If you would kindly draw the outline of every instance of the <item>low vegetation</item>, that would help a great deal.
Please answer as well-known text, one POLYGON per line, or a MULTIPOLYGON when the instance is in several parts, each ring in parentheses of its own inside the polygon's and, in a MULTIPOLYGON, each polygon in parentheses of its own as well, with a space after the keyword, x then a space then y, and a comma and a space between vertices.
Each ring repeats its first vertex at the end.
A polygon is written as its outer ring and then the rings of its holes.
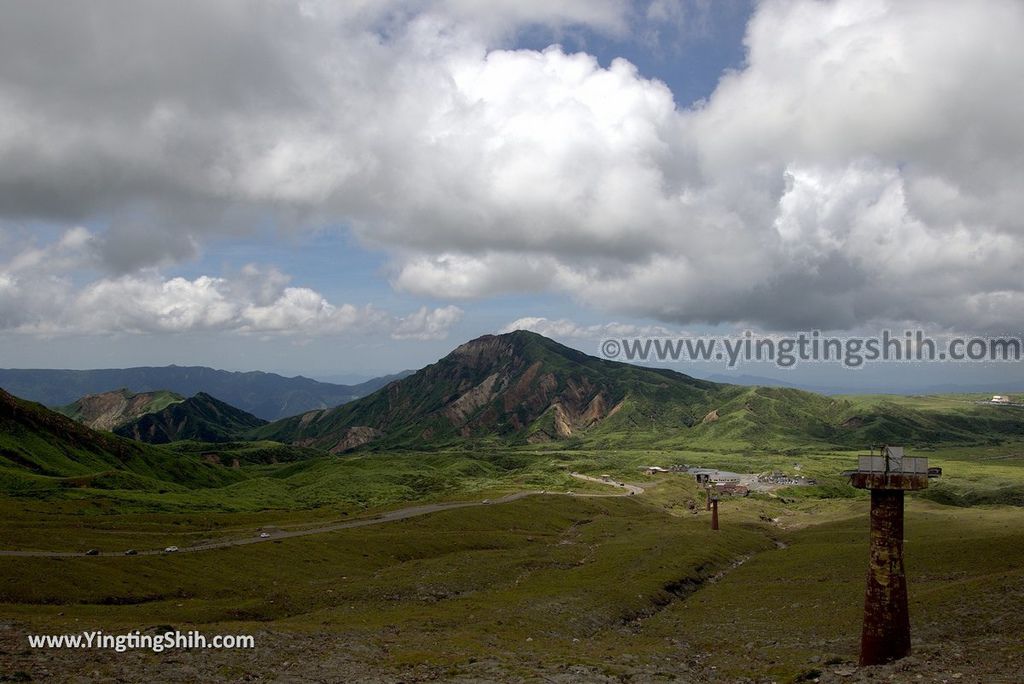
POLYGON ((55 669, 65 678, 163 679, 167 655, 28 651, 18 641, 26 633, 179 628, 257 634, 260 652, 174 656, 189 667, 186 680, 253 679, 268 671, 300 679, 631 681, 678 678, 687 681, 832 681, 856 675, 894 681, 994 681, 1024 669, 1023 617, 1011 608, 1024 600, 1024 431, 1019 408, 987 406, 977 397, 825 397, 795 390, 715 385, 674 373, 600 362, 530 334, 488 339, 351 405, 268 424, 211 399, 180 421, 181 400, 147 415, 172 442, 155 446, 94 429, 0 390, 0 551, 39 552, 38 556, 0 554, 0 671, 42 680, 55 669), (867 495, 840 475, 869 443, 898 442, 942 470, 942 477, 909 498, 906 537, 917 659, 876 671, 855 673, 866 549, 867 495), (711 532, 703 492, 685 472, 648 474, 646 468, 684 465, 811 478, 816 482, 721 500, 722 530, 711 532), (456 502, 467 505, 396 520, 377 520, 394 509, 456 502), (256 542, 194 552, 127 556, 122 553, 223 542, 256 542), (644 493, 631 496, 621 481, 640 485, 644 493), (498 503, 506 494, 531 494, 498 503))

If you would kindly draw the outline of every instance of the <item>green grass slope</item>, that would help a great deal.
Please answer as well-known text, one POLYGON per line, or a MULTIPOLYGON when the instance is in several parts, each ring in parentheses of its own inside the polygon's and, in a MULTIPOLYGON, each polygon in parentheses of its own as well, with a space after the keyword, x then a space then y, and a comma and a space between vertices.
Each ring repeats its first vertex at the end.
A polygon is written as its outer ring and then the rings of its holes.
POLYGON ((193 440, 205 442, 229 442, 254 429, 266 425, 266 421, 204 393, 200 393, 189 399, 169 405, 159 411, 149 413, 116 428, 114 432, 119 435, 154 444, 161 444, 183 440, 193 440))
POLYGON ((4 491, 27 493, 59 487, 88 487, 114 489, 221 486, 240 479, 241 475, 223 467, 208 464, 193 456, 181 455, 96 431, 40 405, 22 400, 0 389, 0 486, 4 491))

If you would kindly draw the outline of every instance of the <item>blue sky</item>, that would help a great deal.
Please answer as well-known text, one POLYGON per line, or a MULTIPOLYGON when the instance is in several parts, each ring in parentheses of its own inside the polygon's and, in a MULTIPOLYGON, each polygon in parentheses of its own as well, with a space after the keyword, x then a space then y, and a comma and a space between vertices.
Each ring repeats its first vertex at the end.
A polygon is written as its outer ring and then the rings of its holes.
MULTIPOLYGON (((341 4, 115 3, 44 13, 30 4, 5 6, 0 43, 0 366, 81 368, 178 363, 317 376, 367 376, 426 365, 468 338, 526 325, 591 353, 614 323, 638 333, 783 333, 817 329, 853 334, 919 327, 935 334, 1019 334, 1024 317, 1018 272, 1024 249, 1021 200, 1024 100, 1018 29, 1024 29, 1024 11, 1017 2, 993 0, 966 5, 852 0, 490 2, 486 8, 459 0, 341 4)), ((1019 366, 944 365, 847 371, 822 365, 789 372, 754 365, 741 371, 827 388, 920 389, 948 383, 1024 385, 1019 366)), ((710 365, 682 368, 705 376, 725 370, 710 365)))

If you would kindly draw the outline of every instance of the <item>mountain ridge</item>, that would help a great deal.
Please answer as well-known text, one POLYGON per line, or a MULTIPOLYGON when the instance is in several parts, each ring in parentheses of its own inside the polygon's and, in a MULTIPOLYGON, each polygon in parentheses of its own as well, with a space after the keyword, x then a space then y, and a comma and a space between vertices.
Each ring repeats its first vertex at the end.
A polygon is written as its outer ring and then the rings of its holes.
POLYGON ((115 434, 151 444, 163 444, 185 440, 214 443, 231 442, 253 429, 263 426, 268 422, 222 401, 206 393, 200 392, 194 396, 168 405, 160 410, 149 412, 119 426, 114 430, 115 434))
POLYGON ((7 492, 30 492, 58 486, 64 488, 134 488, 164 491, 170 488, 194 488, 225 485, 242 479, 236 471, 202 462, 198 457, 176 454, 156 447, 95 430, 35 402, 23 400, 0 388, 0 480, 7 492))
POLYGON ((366 397, 334 409, 311 411, 258 428, 250 436, 340 453, 358 448, 387 449, 443 448, 472 440, 489 440, 509 446, 561 441, 591 448, 786 449, 863 447, 875 443, 981 443, 1000 438, 1019 438, 1024 432, 1024 422, 1018 414, 999 413, 982 406, 920 402, 918 407, 875 399, 867 401, 825 396, 795 388, 751 387, 700 380, 670 369, 644 367, 596 358, 532 332, 517 331, 500 335, 486 335, 461 345, 437 362, 366 397))
POLYGON ((676 403, 676 420, 691 425, 705 414, 682 409, 685 402, 698 406, 717 385, 667 369, 646 368, 596 358, 532 332, 518 331, 501 335, 486 335, 462 344, 437 362, 370 395, 335 409, 309 412, 271 424, 254 432, 259 437, 342 452, 381 439, 393 445, 493 436, 517 442, 543 442, 572 437, 621 412, 624 400, 632 393, 676 403))
POLYGON ((57 412, 67 416, 91 428, 104 431, 112 431, 121 426, 137 419, 146 414, 161 410, 170 404, 182 402, 186 398, 172 392, 162 391, 135 393, 126 388, 121 388, 112 391, 86 395, 68 405, 54 408, 57 412))
POLYGON ((72 370, 64 369, 0 369, 0 385, 16 396, 52 407, 65 407, 86 396, 124 389, 137 393, 168 391, 184 397, 206 392, 229 404, 265 420, 273 420, 321 408, 332 408, 369 394, 392 381, 392 375, 353 385, 334 385, 299 376, 289 378, 273 373, 258 371, 225 371, 202 366, 170 366, 144 366, 121 369, 72 370))

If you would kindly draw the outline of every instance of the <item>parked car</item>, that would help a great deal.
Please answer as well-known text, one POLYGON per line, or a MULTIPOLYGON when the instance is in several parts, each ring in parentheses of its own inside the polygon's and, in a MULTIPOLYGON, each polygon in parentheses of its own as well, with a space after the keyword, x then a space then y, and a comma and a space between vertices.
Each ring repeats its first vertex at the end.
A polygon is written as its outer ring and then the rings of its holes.
POLYGON ((484 504, 490 504, 491 502, 491 500, 489 499, 485 499, 481 502, 484 504))
POLYGON ((137 550, 133 549, 129 549, 124 552, 124 555, 129 556, 133 556, 138 554, 137 550))
POLYGON ((176 546, 169 546, 164 549, 165 554, 166 553, 171 553, 178 552, 179 548, 176 546))
POLYGON ((260 538, 269 538, 271 535, 267 532, 261 532, 259 535, 260 538))
POLYGON ((96 549, 90 549, 84 553, 86 554, 84 555, 91 556, 98 556, 100 552, 96 549))

